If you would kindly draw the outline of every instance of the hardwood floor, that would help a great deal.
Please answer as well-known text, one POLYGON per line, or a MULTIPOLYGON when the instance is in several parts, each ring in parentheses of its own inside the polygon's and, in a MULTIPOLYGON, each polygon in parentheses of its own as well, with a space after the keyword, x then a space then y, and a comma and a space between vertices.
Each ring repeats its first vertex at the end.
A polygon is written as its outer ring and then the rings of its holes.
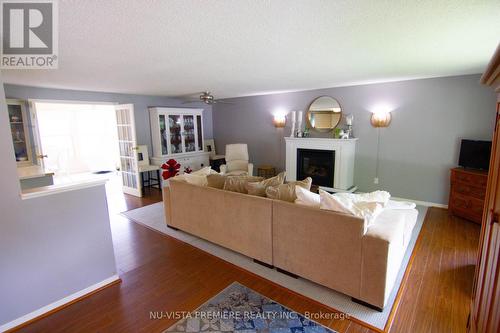
MULTIPOLYGON (((234 281, 238 281, 259 292, 299 312, 333 313, 331 309, 297 294, 180 241, 163 235, 131 221, 115 213, 161 201, 161 192, 153 190, 144 198, 136 198, 113 191, 108 194, 113 238, 118 270, 123 281, 21 329, 21 332, 157 332, 167 328, 177 320, 166 319, 156 320, 150 319, 150 311, 192 311, 234 281)), ((465 332, 480 226, 457 218, 449 217, 446 210, 431 207, 426 218, 407 279, 391 327, 386 327, 389 332, 465 332)), ((354 320, 325 319, 317 321, 339 332, 374 332, 354 320)))

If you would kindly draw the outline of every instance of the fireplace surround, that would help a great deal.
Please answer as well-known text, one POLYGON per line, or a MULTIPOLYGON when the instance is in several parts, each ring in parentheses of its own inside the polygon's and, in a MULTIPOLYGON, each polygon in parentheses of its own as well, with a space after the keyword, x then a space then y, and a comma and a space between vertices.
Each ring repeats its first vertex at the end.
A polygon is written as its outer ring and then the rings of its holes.
POLYGON ((303 179, 309 177, 313 178, 313 184, 317 185, 321 188, 331 192, 343 192, 347 191, 352 192, 357 189, 353 181, 354 169, 355 153, 357 138, 353 139, 308 138, 285 138, 286 144, 286 179, 290 181, 303 179))

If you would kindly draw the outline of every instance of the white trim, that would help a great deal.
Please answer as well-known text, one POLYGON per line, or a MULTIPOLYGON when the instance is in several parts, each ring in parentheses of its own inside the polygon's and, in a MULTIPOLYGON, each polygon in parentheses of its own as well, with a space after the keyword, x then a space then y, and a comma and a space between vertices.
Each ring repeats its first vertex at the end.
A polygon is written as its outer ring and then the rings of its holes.
POLYGON ((104 280, 79 291, 41 308, 16 319, 1 326, 0 327, 0 332, 3 332, 18 326, 42 315, 77 299, 109 284, 118 280, 119 280, 119 276, 116 274, 104 280))
POLYGON ((448 205, 444 204, 436 203, 432 202, 422 201, 410 199, 395 197, 391 197, 391 199, 398 201, 408 201, 413 202, 418 205, 429 207, 434 207, 448 209, 448 205))
POLYGON ((51 195, 55 194, 60 193, 93 187, 104 185, 109 179, 97 179, 99 180, 82 181, 82 182, 54 185, 47 186, 35 188, 24 190, 21 194, 21 199, 24 200, 29 199, 51 195))

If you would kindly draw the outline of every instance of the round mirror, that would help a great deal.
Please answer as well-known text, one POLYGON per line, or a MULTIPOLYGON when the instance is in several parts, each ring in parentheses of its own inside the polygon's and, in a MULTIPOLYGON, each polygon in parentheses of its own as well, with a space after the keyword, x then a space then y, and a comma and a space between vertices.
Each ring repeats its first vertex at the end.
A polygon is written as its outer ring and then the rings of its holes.
POLYGON ((323 96, 315 99, 311 104, 307 112, 306 117, 309 127, 316 130, 320 132, 328 132, 332 130, 340 123, 342 116, 342 110, 340 105, 337 100, 331 97, 327 96, 323 96))

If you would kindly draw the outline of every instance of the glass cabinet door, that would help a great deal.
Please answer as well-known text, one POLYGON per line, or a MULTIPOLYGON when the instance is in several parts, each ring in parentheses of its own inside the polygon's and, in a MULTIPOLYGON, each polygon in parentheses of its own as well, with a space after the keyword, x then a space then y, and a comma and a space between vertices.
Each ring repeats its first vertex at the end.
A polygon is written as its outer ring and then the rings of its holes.
POLYGON ((194 116, 192 115, 184 115, 183 118, 183 127, 184 131, 183 132, 184 142, 185 152, 191 152, 196 151, 195 135, 195 131, 194 116))
POLYGON ((203 151, 204 149, 203 143, 202 126, 202 120, 200 115, 198 115, 196 116, 197 128, 197 137, 198 151, 203 151))
POLYGON ((8 106, 8 110, 10 126, 15 156, 17 162, 25 162, 29 161, 29 143, 27 139, 27 134, 25 131, 25 125, 21 105, 9 104, 8 106))
POLYGON ((170 115, 168 116, 170 139, 169 137, 170 147, 170 153, 172 154, 183 153, 182 144, 182 136, 181 119, 181 115, 170 115))
POLYGON ((159 115, 159 126, 160 132, 161 150, 161 154, 163 155, 167 155, 168 153, 168 133, 166 125, 166 116, 164 115, 159 115))

